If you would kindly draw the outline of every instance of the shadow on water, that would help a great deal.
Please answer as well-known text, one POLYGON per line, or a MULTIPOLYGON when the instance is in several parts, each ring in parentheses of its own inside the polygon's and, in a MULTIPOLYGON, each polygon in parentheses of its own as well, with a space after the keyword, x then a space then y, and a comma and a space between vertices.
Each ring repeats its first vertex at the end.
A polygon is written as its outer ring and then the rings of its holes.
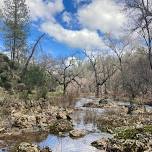
MULTIPOLYGON (((26 136, 16 140, 18 142, 11 141, 13 142, 9 144, 9 141, 8 144, 8 148, 7 152, 11 150, 9 150, 10 149, 19 143, 23 141, 26 142, 30 142, 38 144, 41 148, 42 148, 46 146, 50 147, 53 151, 54 152, 96 152, 100 151, 90 145, 93 141, 103 138, 109 138, 113 137, 109 134, 100 132, 100 131, 97 126, 98 126, 97 121, 98 116, 100 116, 104 114, 104 110, 103 109, 91 108, 85 108, 83 107, 84 103, 86 103, 95 100, 93 99, 87 99, 83 98, 77 102, 76 103, 75 108, 76 106, 76 109, 72 115, 73 120, 74 128, 78 129, 82 129, 86 131, 88 133, 83 138, 75 139, 73 139, 68 136, 64 137, 60 137, 55 135, 49 134, 50 135, 42 134, 35 134, 31 136, 26 136)), ((1 149, 0 152, 2 152, 1 149)))

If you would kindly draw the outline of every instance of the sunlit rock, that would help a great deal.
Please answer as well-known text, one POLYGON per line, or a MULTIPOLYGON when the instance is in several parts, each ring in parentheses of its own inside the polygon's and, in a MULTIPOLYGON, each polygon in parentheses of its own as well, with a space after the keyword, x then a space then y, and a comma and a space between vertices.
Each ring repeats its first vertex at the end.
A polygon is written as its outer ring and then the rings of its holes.
POLYGON ((68 132, 72 130, 73 128, 72 122, 69 121, 65 119, 60 119, 62 120, 57 120, 55 123, 50 126, 50 132, 56 134, 58 134, 60 132, 68 132))
POLYGON ((84 130, 80 130, 76 129, 74 130, 73 130, 69 132, 70 137, 77 138, 79 138, 85 136, 85 134, 86 134, 84 130))
POLYGON ((40 152, 40 150, 37 145, 24 142, 20 143, 20 144, 17 148, 17 152, 40 152))

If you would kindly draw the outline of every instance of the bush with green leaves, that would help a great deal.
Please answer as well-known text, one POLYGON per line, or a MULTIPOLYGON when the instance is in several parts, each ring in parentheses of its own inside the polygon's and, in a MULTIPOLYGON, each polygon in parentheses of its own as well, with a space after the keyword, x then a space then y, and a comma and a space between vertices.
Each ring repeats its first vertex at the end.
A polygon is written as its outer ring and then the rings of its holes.
POLYGON ((12 77, 11 64, 9 58, 5 55, 0 53, 0 86, 3 87, 8 90, 11 89, 12 85, 11 83, 12 77))
POLYGON ((44 86, 42 87, 40 87, 37 91, 37 99, 43 98, 46 99, 47 98, 48 88, 44 86))
POLYGON ((26 101, 28 98, 28 90, 24 90, 21 92, 19 92, 19 99, 24 99, 26 101))
POLYGON ((30 66, 25 75, 23 79, 23 83, 26 85, 29 90, 36 89, 34 88, 39 88, 46 85, 47 76, 46 75, 45 70, 40 67, 37 65, 34 65, 30 66))

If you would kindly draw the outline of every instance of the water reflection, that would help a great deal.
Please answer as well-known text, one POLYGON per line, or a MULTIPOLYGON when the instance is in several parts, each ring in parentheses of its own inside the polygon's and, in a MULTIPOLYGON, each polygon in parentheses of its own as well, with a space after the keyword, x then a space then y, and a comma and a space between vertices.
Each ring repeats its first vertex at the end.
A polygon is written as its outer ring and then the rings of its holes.
POLYGON ((75 128, 82 129, 83 129, 90 132, 99 132, 99 131, 97 127, 97 123, 98 117, 102 115, 104 111, 105 110, 100 109, 99 111, 99 109, 91 108, 83 108, 83 110, 81 109, 74 112, 73 117, 73 123, 75 127, 75 128))
MULTIPOLYGON (((13 141, 15 140, 11 140, 12 143, 8 144, 9 149, 10 149, 20 142, 24 141, 25 142, 30 142, 38 144, 41 148, 44 148, 46 146, 50 147, 53 151, 54 152, 98 152, 100 151, 91 146, 91 141, 92 142, 101 138, 109 138, 113 137, 111 135, 106 133, 102 133, 98 130, 97 125, 97 118, 102 115, 103 115, 105 110, 98 108, 85 108, 82 106, 86 103, 91 102, 96 102, 99 100, 95 99, 92 98, 88 99, 83 98, 77 102, 76 105, 76 109, 72 115, 73 119, 74 128, 80 129, 84 129, 87 133, 88 134, 84 137, 79 139, 73 139, 68 136, 64 137, 61 137, 49 134, 50 135, 36 135, 36 134, 32 136, 23 136, 25 137, 19 139, 19 141, 15 142, 13 141)), ((10 150, 6 150, 7 152, 10 150)), ((1 149, 0 152, 2 152, 1 149)))
POLYGON ((48 136, 46 140, 45 140, 40 143, 38 143, 41 148, 46 147, 44 146, 49 146, 53 151, 54 152, 98 152, 100 151, 95 148, 91 146, 90 147, 91 142, 92 142, 101 138, 101 137, 105 137, 106 138, 111 136, 106 134, 92 133, 90 134, 89 134, 82 138, 78 139, 73 139, 69 137, 58 137, 51 135, 48 136))

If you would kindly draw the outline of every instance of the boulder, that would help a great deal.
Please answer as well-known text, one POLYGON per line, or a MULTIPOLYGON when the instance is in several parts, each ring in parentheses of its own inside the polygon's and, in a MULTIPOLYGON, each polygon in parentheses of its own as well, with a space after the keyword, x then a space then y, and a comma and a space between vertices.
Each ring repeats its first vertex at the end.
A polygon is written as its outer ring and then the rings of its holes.
POLYGON ((130 139, 125 140, 123 139, 119 139, 113 138, 111 139, 101 139, 93 142, 90 144, 98 149, 103 150, 105 150, 107 152, 148 152, 150 149, 147 145, 147 143, 146 142, 142 142, 138 140, 130 139), (146 151, 147 149, 148 151, 146 151))
POLYGON ((65 119, 59 119, 61 120, 56 120, 50 127, 50 132, 55 134, 59 134, 59 132, 68 132, 72 130, 73 128, 73 126, 71 122, 65 119))
POLYGON ((127 114, 132 114, 135 109, 135 106, 132 104, 131 104, 127 106, 128 109, 127 114))
POLYGON ((141 114, 145 113, 145 109, 146 110, 144 105, 136 105, 138 104, 134 105, 136 104, 132 104, 128 106, 128 109, 127 114, 141 114))
POLYGON ((21 129, 26 128, 32 127, 33 125, 34 123, 35 125, 36 120, 35 122, 35 117, 33 116, 25 115, 20 113, 16 113, 16 114, 12 116, 12 125, 13 127, 17 127, 21 129))
POLYGON ((100 99, 99 102, 99 104, 108 104, 108 103, 107 99, 100 99))
POLYGON ((91 102, 84 104, 83 107, 87 107, 96 108, 100 106, 96 103, 91 102))
POLYGON ((4 133, 5 132, 5 128, 0 128, 0 133, 4 133))
POLYGON ((40 152, 40 150, 37 145, 24 142, 22 142, 22 144, 21 142, 17 148, 17 152, 40 152))
POLYGON ((66 137, 68 135, 64 132, 60 132, 57 134, 61 137, 66 137))
POLYGON ((108 140, 104 139, 100 139, 100 140, 95 141, 90 144, 98 149, 102 150, 106 150, 106 149, 108 145, 108 140))
POLYGON ((46 148, 44 148, 39 152, 52 152, 49 147, 44 147, 46 148))
POLYGON ((86 134, 84 130, 80 130, 76 129, 74 130, 73 130, 69 132, 70 137, 77 138, 79 138, 85 136, 85 134, 86 134))
POLYGON ((67 119, 67 113, 65 111, 61 111, 57 113, 56 118, 59 119, 67 119))

